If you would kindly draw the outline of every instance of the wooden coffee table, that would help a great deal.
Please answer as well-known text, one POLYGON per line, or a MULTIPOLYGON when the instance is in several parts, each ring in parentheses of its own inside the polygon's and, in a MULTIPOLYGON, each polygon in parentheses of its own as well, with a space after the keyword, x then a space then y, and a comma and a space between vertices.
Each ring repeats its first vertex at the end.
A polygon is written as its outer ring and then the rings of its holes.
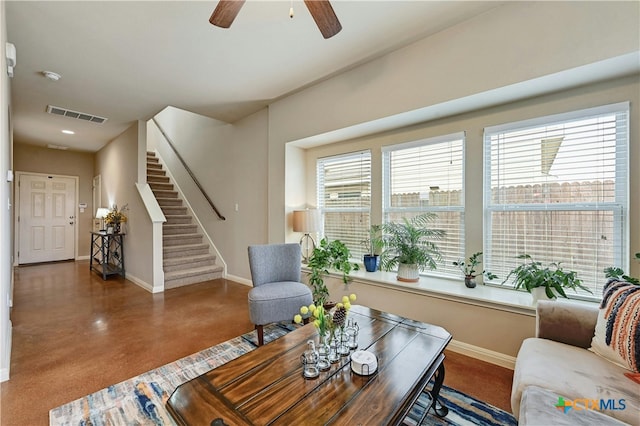
POLYGON ((452 336, 442 328, 360 306, 353 306, 348 315, 359 324, 359 349, 366 349, 378 357, 378 371, 368 376, 357 375, 350 368, 349 357, 344 357, 317 378, 310 380, 303 378, 300 357, 306 347, 307 340, 316 338, 317 332, 311 323, 183 384, 174 391, 167 403, 167 407, 173 418, 181 425, 322 425, 326 424, 379 425, 400 424, 430 379, 435 376, 434 385, 431 391, 432 405, 440 417, 447 414, 446 407, 436 405, 441 385, 444 379, 444 350, 452 336))

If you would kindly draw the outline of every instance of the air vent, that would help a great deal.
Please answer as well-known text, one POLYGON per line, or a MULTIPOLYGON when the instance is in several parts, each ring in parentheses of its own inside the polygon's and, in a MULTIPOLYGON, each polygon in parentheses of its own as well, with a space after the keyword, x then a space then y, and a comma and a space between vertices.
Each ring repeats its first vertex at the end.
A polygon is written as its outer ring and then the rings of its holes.
POLYGON ((81 120, 87 121, 98 124, 101 124, 108 120, 107 118, 71 110, 50 105, 47 105, 47 113, 55 115, 58 115, 81 120))

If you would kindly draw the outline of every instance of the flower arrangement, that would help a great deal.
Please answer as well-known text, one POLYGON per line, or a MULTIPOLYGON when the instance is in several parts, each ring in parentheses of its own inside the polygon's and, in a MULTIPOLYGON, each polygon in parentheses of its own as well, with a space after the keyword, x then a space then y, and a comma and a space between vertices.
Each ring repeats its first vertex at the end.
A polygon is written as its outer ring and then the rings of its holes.
POLYGON ((127 221, 127 217, 124 212, 128 209, 128 205, 123 206, 119 211, 116 204, 114 205, 110 212, 106 215, 104 219, 106 224, 112 224, 116 225, 127 221))
POLYGON ((342 302, 337 303, 335 307, 328 311, 321 305, 317 306, 313 303, 308 306, 301 306, 299 314, 294 315, 294 322, 300 324, 303 320, 303 316, 311 315, 314 325, 318 331, 321 339, 328 337, 330 341, 336 329, 345 327, 346 322, 346 318, 352 304, 357 298, 355 294, 351 294, 348 296, 343 296, 342 302))

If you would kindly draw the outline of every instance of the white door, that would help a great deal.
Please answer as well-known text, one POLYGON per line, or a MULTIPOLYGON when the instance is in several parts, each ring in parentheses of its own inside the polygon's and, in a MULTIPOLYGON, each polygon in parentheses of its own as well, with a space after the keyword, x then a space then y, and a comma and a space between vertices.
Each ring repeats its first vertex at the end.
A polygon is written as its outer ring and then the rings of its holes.
POLYGON ((67 177, 21 174, 19 181, 19 236, 18 263, 22 264, 73 259, 75 251, 75 190, 75 179, 67 177))

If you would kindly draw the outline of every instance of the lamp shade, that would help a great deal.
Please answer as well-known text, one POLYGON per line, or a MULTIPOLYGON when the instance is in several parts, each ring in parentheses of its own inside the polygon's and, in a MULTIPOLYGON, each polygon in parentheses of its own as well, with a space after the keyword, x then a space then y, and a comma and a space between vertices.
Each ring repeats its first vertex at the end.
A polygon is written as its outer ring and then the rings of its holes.
POLYGON ((293 213, 293 228, 294 232, 299 232, 308 233, 319 232, 321 229, 321 219, 319 210, 315 209, 308 209, 304 210, 295 210, 293 213))
POLYGON ((98 219, 104 219, 109 212, 109 209, 101 207, 97 209, 96 216, 94 216, 98 219))

